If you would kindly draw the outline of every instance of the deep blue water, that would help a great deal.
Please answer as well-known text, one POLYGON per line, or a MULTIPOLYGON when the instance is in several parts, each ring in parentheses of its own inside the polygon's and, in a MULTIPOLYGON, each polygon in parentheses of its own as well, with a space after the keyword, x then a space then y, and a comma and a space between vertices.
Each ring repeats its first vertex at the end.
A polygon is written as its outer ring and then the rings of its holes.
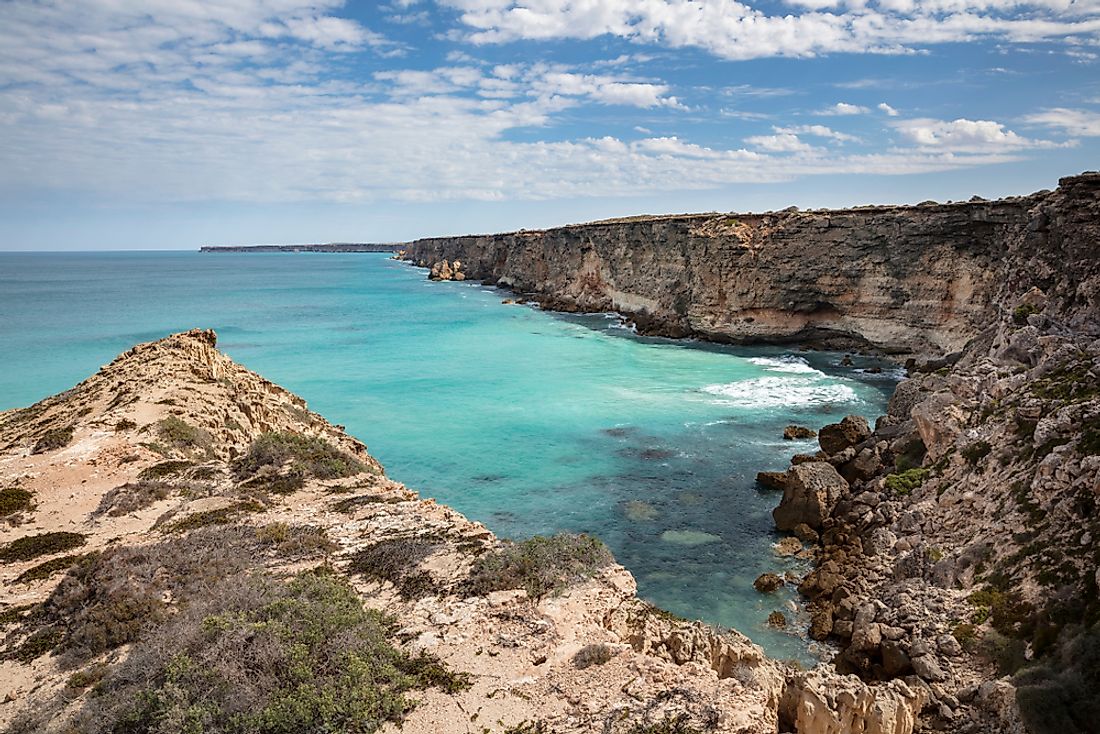
POLYGON ((220 347, 238 361, 309 400, 310 407, 365 441, 390 476, 487 524, 509 538, 564 530, 592 532, 602 538, 637 578, 642 596, 676 613, 740 629, 779 657, 806 657, 804 642, 766 627, 765 618, 789 597, 761 597, 750 584, 759 573, 786 568, 769 550, 775 537, 769 513, 779 498, 753 486, 756 471, 784 467, 790 454, 813 446, 781 440, 782 427, 792 422, 818 427, 854 411, 873 419, 883 408, 894 379, 839 366, 840 355, 765 348, 746 349, 636 337, 610 315, 564 316, 501 303, 504 292, 469 283, 428 283, 424 272, 381 255, 140 253, 30 254, 0 254, 0 409, 26 405, 74 384, 135 343, 195 327, 216 329, 220 347))

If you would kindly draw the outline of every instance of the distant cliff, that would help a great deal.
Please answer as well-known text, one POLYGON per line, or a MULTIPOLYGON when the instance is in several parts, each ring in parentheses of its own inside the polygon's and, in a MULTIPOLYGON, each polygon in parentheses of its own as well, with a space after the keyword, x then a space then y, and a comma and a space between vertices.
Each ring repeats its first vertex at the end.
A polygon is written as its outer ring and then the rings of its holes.
POLYGON ((1072 217, 1075 206, 1100 192, 1100 173, 1062 179, 1060 188, 1075 194, 1060 197, 1057 215, 1039 214, 1052 192, 992 201, 807 211, 788 210, 761 214, 710 214, 628 218, 548 229, 489 235, 427 238, 407 243, 405 258, 427 268, 443 260, 459 260, 466 277, 506 285, 556 311, 619 311, 631 317, 644 334, 690 336, 731 343, 804 342, 837 347, 868 346, 892 353, 954 353, 997 320, 997 293, 1011 273, 1006 259, 1008 244, 1029 229, 1059 228, 1059 217, 1072 217))
POLYGON ((328 243, 326 244, 268 245, 212 246, 204 246, 200 248, 200 252, 236 252, 255 253, 278 252, 354 253, 371 252, 394 252, 400 250, 403 245, 392 243, 328 243))

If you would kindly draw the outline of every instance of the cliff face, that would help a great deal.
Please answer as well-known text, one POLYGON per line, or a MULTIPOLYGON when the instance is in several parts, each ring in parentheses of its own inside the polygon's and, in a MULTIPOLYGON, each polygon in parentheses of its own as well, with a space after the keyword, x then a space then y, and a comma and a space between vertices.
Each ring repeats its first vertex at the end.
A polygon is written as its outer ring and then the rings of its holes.
POLYGON ((343 731, 478 732, 629 732, 651 731, 775 732, 783 719, 805 733, 856 731, 909 733, 927 694, 900 681, 879 688, 823 669, 806 674, 769 659, 743 635, 674 617, 636 599, 634 579, 591 539, 565 537, 527 544, 502 543, 485 528, 387 478, 364 445, 308 409, 303 400, 222 356, 212 332, 194 331, 137 346, 76 387, 25 409, 0 413, 0 631, 0 723, 8 732, 343 731))
POLYGON ((830 346, 869 345, 892 353, 954 353, 995 320, 997 291, 1020 263, 1006 259, 1008 244, 1022 228, 1052 235, 1072 225, 1074 203, 1100 186, 1095 175, 1064 179, 1059 192, 995 201, 823 211, 645 217, 494 235, 430 238, 408 243, 405 258, 425 267, 459 259, 466 277, 510 287, 552 309, 570 311, 619 311, 633 318, 643 333, 671 336, 694 336, 726 342, 808 342, 830 346))

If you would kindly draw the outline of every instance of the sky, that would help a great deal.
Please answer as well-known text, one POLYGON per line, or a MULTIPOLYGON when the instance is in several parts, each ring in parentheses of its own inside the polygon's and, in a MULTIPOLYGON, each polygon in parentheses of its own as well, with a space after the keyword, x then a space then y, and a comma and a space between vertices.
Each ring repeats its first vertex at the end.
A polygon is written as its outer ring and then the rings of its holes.
POLYGON ((0 250, 186 249, 215 244, 401 241, 421 236, 529 229, 622 215, 707 211, 755 211, 1016 195, 1056 186, 1058 177, 1100 167, 1100 0, 394 0, 388 4, 309 0, 0 0, 0 250))

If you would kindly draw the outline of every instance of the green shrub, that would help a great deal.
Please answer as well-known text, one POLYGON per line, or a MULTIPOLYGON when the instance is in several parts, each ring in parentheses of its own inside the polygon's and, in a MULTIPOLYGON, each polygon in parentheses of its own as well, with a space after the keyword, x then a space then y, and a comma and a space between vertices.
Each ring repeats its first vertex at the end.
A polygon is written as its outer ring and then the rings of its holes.
POLYGON ((116 432, 120 432, 130 430, 137 428, 137 423, 129 419, 123 418, 117 421, 114 428, 116 432))
POLYGON ((1025 325, 1029 316, 1041 312, 1038 306, 1030 303, 1025 303, 1016 307, 1013 312, 1013 322, 1017 325, 1025 325))
POLYGON ((636 723, 628 730, 626 734, 703 734, 702 730, 690 724, 690 718, 685 714, 680 714, 673 716, 667 716, 660 721, 652 723, 636 723))
POLYGON ((0 517, 6 517, 29 509, 32 504, 33 493, 27 490, 16 487, 9 487, 0 490, 0 517))
POLYGON ((349 585, 327 573, 303 572, 286 584, 262 576, 221 586, 206 604, 193 604, 160 628, 147 642, 139 643, 117 670, 106 677, 76 722, 78 730, 92 734, 120 732, 142 734, 165 731, 164 725, 189 733, 278 734, 366 733, 378 730, 385 721, 399 723, 415 704, 408 692, 435 686, 451 693, 469 686, 466 676, 452 672, 432 657, 410 655, 389 643, 394 624, 378 612, 366 609, 349 585))
POLYGON ((465 585, 466 591, 472 595, 484 595, 493 591, 511 589, 525 589, 532 598, 539 599, 549 593, 558 592, 570 584, 587 578, 614 561, 612 554, 600 540, 585 534, 563 534, 548 537, 537 536, 518 543, 506 541, 502 548, 478 558, 465 585))
POLYGON ((291 525, 281 522, 275 522, 255 529, 255 536, 261 548, 274 550, 277 555, 286 558, 299 558, 325 554, 339 547, 328 538, 324 528, 305 525, 291 525))
POLYGON ((56 450, 68 445, 72 438, 74 430, 73 426, 58 428, 54 428, 47 430, 34 446, 32 450, 32 454, 39 454, 48 451, 56 450))
POLYGON ((966 649, 970 649, 976 641, 978 637, 977 628, 972 624, 963 622, 955 625, 952 634, 959 643, 966 649))
POLYGON ((1100 718, 1100 628, 1095 627, 1081 632, 1061 647, 1057 653, 1020 671, 1013 681, 1017 688, 1017 702, 1028 731, 1034 734, 1082 734, 1093 731, 1100 718))
POLYGON ((136 482, 124 484, 105 493, 93 515, 100 516, 105 514, 111 516, 120 516, 146 508, 159 501, 167 498, 178 486, 172 483, 156 480, 140 480, 136 482))
POLYGON ((416 569, 417 565, 431 554, 439 545, 438 540, 413 537, 409 538, 393 538, 380 541, 356 552, 352 557, 347 572, 375 581, 388 581, 394 585, 404 599, 418 598, 430 593, 435 585, 428 573, 416 569))
POLYGON ((584 669, 593 666, 602 665, 610 661, 615 653, 609 645, 600 643, 586 645, 582 648, 573 656, 572 661, 575 667, 579 669, 584 669))
POLYGON ((212 438, 207 431, 189 424, 176 416, 169 416, 157 422, 157 432, 162 444, 171 449, 183 451, 201 451, 209 455, 212 451, 212 438))
POLYGON ((67 555, 49 560, 32 567, 19 575, 12 583, 27 583, 48 578, 58 572, 67 570, 80 561, 85 556, 81 555, 67 555))
POLYGON ((508 727, 504 729, 503 734, 552 734, 552 731, 546 723, 542 720, 531 721, 525 720, 517 724, 508 727))
POLYGON ((44 555, 64 552, 84 545, 86 541, 84 534, 70 532, 52 532, 19 538, 0 548, 0 562, 8 563, 29 560, 44 555))
POLYGON ((331 479, 352 476, 365 470, 364 465, 353 456, 335 447, 321 437, 309 437, 287 432, 264 433, 253 442, 247 454, 236 462, 234 468, 239 480, 244 480, 253 477, 264 468, 274 473, 289 464, 289 472, 312 476, 318 479, 331 479))
POLYGON ((907 495, 921 486, 930 473, 928 469, 922 468, 912 468, 900 473, 894 473, 887 475, 884 481, 884 486, 888 489, 899 495, 907 495))
POLYGON ((201 528, 217 525, 225 525, 236 519, 242 514, 263 511, 263 506, 253 500, 246 500, 223 507, 190 514, 181 519, 168 523, 163 529, 172 532, 187 532, 201 528))
POLYGON ((167 460, 153 465, 146 468, 141 471, 137 477, 141 480, 157 480, 176 475, 195 465, 193 462, 188 460, 167 460))

